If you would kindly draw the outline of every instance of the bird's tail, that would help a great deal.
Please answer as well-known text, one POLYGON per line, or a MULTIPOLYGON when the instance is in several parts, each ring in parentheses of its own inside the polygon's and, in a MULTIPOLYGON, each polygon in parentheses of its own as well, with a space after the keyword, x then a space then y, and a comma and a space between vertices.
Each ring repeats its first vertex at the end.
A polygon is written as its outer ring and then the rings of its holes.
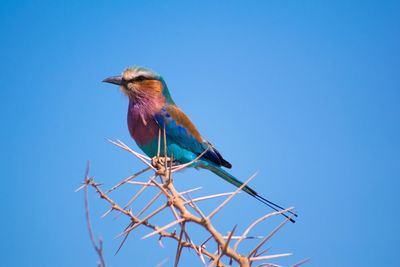
MULTIPOLYGON (((242 182, 226 171, 220 167, 217 166, 211 163, 207 163, 209 164, 204 164, 200 167, 207 169, 211 171, 228 182, 232 184, 237 187, 238 187, 242 186, 243 182, 242 182)), ((258 200, 259 201, 276 211, 284 210, 284 208, 268 200, 261 196, 254 190, 248 186, 244 186, 242 190, 258 200)), ((289 218, 290 221, 294 223, 296 221, 283 213, 282 214, 284 217, 289 218)), ((298 216, 297 214, 291 211, 287 211, 296 217, 298 216)))

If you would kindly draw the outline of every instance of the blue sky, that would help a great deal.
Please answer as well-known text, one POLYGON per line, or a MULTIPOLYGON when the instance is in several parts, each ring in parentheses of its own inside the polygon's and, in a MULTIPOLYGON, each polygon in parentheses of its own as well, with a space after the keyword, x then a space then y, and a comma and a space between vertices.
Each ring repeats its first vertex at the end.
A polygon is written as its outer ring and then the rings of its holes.
MULTIPOLYGON (((141 65, 154 69, 164 77, 176 102, 190 116, 204 136, 210 140, 233 165, 232 173, 244 180, 255 171, 260 173, 251 185, 268 198, 286 206, 295 206, 300 215, 297 223, 286 226, 270 243, 271 253, 294 252, 293 256, 278 262, 286 266, 308 257, 313 259, 307 266, 397 266, 400 237, 398 226, 400 171, 400 74, 400 32, 399 5, 396 1, 265 1, 194 1, 190 3, 170 1, 98 1, 94 3, 78 1, 1 1, 0 6, 0 49, 2 145, 1 162, 3 191, 0 195, 2 211, 0 248, 3 266, 95 266, 96 256, 90 244, 85 225, 82 194, 73 192, 81 182, 87 159, 92 161, 91 174, 108 187, 142 167, 138 161, 107 142, 105 138, 118 138, 137 148, 129 136, 126 125, 127 100, 115 87, 100 83, 103 78, 120 73, 128 65, 141 65)), ((172 265, 175 245, 170 243, 167 249, 159 249, 155 239, 139 240, 147 231, 131 236, 121 253, 114 257, 119 241, 113 239, 123 228, 127 221, 98 218, 108 207, 90 194, 95 231, 104 237, 106 258, 109 266, 155 266, 170 254, 166 267, 172 265)), ((222 231, 228 231, 237 223, 241 230, 250 220, 270 210, 242 193, 216 220, 222 231)), ((188 170, 176 177, 177 186, 182 189, 203 185, 202 194, 230 191, 232 187, 217 177, 204 171, 188 170)), ((257 230, 259 234, 269 232, 280 220, 273 220, 257 230)), ((183 257, 183 266, 193 264, 192 255, 183 257)), ((132 194, 129 190, 121 193, 121 200, 132 194)))

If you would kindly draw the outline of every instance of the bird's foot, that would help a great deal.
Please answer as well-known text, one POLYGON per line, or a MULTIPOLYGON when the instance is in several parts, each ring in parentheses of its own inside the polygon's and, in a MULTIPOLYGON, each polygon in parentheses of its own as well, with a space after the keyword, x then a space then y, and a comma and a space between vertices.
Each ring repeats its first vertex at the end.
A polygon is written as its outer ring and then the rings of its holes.
POLYGON ((173 160, 173 159, 169 157, 156 156, 152 158, 151 161, 152 166, 156 169, 156 172, 158 175, 165 176, 168 171, 166 171, 174 165, 173 160))

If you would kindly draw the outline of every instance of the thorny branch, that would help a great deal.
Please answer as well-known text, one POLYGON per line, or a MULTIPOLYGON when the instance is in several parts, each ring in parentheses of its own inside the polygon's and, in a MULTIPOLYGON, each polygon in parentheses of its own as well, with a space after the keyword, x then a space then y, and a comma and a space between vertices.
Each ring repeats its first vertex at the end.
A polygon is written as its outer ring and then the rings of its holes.
POLYGON ((91 223, 89 207, 88 192, 87 185, 91 183, 92 182, 88 175, 89 171, 89 168, 90 164, 88 160, 86 171, 85 174, 84 189, 84 193, 85 213, 87 225, 87 226, 90 238, 92 245, 98 255, 99 259, 98 267, 106 267, 106 266, 103 254, 103 243, 101 237, 99 240, 99 245, 97 245, 93 232, 92 224, 91 223))
MULTIPOLYGON (((210 261, 209 266, 215 266, 220 267, 231 266, 234 261, 242 267, 249 267, 252 263, 292 255, 288 253, 260 256, 264 253, 257 254, 257 252, 288 220, 284 221, 268 235, 255 247, 247 255, 238 253, 239 244, 244 240, 249 239, 260 238, 248 236, 249 232, 258 224, 266 219, 292 210, 292 208, 267 214, 256 220, 239 236, 234 236, 236 225, 227 236, 223 236, 214 226, 211 219, 233 198, 237 195, 240 191, 255 175, 251 177, 239 188, 234 192, 200 197, 193 199, 188 194, 200 188, 188 190, 184 192, 177 192, 171 175, 176 171, 183 169, 189 166, 199 159, 201 155, 192 162, 180 165, 175 165, 172 158, 167 157, 166 144, 166 137, 164 132, 164 156, 160 156, 161 130, 159 136, 159 143, 157 156, 151 159, 131 149, 119 140, 109 142, 131 153, 145 164, 146 168, 126 178, 107 191, 103 191, 100 186, 93 179, 88 177, 89 165, 86 172, 84 185, 77 190, 84 188, 85 192, 86 219, 92 244, 100 260, 98 267, 105 267, 101 239, 98 246, 94 237, 90 220, 88 203, 87 188, 92 187, 99 196, 110 205, 110 209, 101 217, 104 217, 114 210, 130 219, 130 223, 118 237, 124 237, 117 253, 131 232, 140 226, 148 228, 152 231, 141 239, 157 235, 159 239, 168 238, 177 242, 177 246, 174 266, 178 266, 183 247, 192 249, 198 256, 202 264, 207 267, 206 258, 210 261), (127 184, 142 186, 126 205, 122 206, 112 199, 108 194, 127 184), (156 195, 135 215, 130 207, 150 185, 159 189, 156 195), (197 244, 191 239, 187 226, 188 223, 196 224, 202 228, 209 234, 209 238, 202 242, 197 244), (207 216, 203 212, 195 202, 229 196, 207 216), (165 209, 169 209, 175 220, 161 227, 156 225, 154 217, 165 209), (167 202, 157 208, 148 215, 141 219, 143 213, 151 207, 163 194, 167 202), (150 170, 154 170, 154 175, 146 182, 132 182, 133 179, 150 170), (215 254, 206 248, 206 242, 214 241, 218 249, 215 254), (180 231, 167 231, 173 226, 177 226, 180 231), (237 240, 234 246, 230 245, 232 240, 237 240), (229 263, 224 263, 225 259, 229 263)), ((257 265, 259 266, 280 266, 270 262, 257 265)), ((296 266, 303 263, 299 262, 296 266)))

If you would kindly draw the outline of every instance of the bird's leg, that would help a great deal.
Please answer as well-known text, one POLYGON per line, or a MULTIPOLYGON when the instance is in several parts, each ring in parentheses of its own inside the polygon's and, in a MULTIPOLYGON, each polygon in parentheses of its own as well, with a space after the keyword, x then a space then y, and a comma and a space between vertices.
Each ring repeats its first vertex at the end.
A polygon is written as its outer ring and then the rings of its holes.
POLYGON ((157 153, 157 157, 161 156, 160 155, 161 138, 161 130, 159 127, 158 136, 158 144, 157 153))
POLYGON ((165 171, 166 185, 168 186, 172 181, 172 175, 171 177, 173 162, 173 155, 170 156, 172 157, 165 158, 166 161, 164 163, 165 171))

